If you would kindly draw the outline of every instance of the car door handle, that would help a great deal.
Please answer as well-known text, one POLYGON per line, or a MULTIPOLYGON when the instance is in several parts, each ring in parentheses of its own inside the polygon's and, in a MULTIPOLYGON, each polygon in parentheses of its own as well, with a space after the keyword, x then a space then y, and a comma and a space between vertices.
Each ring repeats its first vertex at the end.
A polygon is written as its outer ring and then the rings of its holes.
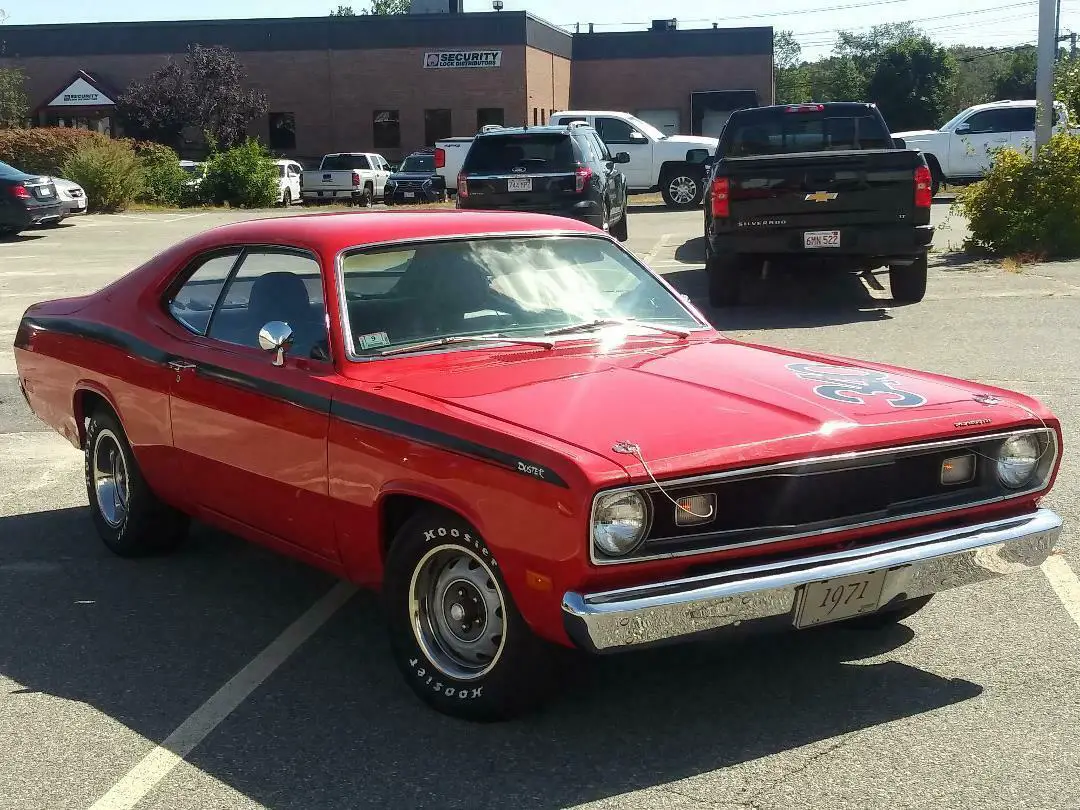
POLYGON ((196 368, 196 364, 190 361, 181 359, 176 359, 168 361, 168 366, 179 373, 179 372, 196 368))

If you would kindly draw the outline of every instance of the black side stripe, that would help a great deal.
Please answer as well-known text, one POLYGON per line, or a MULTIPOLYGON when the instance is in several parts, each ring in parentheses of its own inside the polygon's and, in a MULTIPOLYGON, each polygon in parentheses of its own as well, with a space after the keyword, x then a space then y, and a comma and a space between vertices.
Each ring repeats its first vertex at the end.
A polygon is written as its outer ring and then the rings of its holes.
MULTIPOLYGON (((404 438, 490 463, 533 479, 564 488, 570 487, 557 473, 528 459, 394 416, 348 404, 279 383, 212 364, 197 363, 195 371, 200 376, 298 406, 317 413, 324 413, 348 423, 404 438)), ((85 338, 116 347, 137 358, 164 366, 174 356, 126 332, 104 324, 56 316, 38 316, 22 321, 28 328, 85 338)))

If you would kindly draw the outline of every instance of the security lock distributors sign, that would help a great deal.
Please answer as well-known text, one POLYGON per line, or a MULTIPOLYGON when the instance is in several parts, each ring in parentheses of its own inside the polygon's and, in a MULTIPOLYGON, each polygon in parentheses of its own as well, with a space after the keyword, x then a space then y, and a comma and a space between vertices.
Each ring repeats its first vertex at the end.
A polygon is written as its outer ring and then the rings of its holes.
POLYGON ((429 52, 424 54, 424 68, 500 68, 502 51, 497 51, 459 51, 429 52))

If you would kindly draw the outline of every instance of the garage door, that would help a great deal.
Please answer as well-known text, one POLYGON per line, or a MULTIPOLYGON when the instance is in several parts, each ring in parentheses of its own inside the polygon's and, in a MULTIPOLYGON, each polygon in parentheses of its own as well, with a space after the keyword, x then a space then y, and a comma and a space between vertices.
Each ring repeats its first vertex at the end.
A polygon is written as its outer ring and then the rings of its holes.
POLYGON ((679 109, 646 109, 637 111, 636 116, 657 128, 667 136, 679 134, 680 114, 679 109))
POLYGON ((701 135, 708 137, 718 138, 727 120, 731 116, 731 111, 718 111, 710 110, 705 112, 702 120, 701 135))

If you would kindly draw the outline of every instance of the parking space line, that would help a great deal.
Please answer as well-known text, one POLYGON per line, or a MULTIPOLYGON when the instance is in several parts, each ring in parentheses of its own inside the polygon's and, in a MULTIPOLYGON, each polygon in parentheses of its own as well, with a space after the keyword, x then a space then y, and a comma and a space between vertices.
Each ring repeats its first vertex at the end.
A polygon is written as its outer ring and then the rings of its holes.
POLYGON ((349 583, 340 582, 295 621, 193 713, 159 745, 150 752, 125 776, 91 806, 89 810, 131 810, 152 790, 198 745, 352 597, 357 588, 349 583))
POLYGON ((1043 563, 1042 569, 1060 600, 1076 624, 1080 627, 1080 580, 1070 567, 1063 556, 1059 554, 1054 554, 1043 563))

